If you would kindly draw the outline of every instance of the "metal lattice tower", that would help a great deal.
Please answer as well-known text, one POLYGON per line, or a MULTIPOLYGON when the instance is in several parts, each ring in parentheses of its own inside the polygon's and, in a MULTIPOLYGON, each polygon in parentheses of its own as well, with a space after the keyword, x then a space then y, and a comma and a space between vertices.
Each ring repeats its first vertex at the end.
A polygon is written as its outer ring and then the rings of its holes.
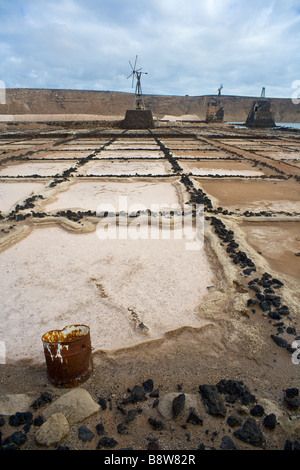
POLYGON ((131 65, 132 70, 131 74, 127 77, 128 79, 132 76, 132 89, 134 84, 134 80, 136 77, 136 86, 135 93, 134 106, 136 110, 145 110, 145 106, 142 92, 141 81, 141 75, 144 74, 148 74, 145 72, 141 72, 142 68, 136 69, 136 67, 138 56, 136 56, 134 67, 129 60, 130 67, 131 65))

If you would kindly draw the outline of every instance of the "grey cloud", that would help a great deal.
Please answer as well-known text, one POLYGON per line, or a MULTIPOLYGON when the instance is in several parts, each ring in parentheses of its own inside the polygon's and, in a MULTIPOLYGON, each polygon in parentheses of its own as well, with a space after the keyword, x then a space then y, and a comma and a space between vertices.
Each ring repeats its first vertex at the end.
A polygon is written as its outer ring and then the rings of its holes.
POLYGON ((149 74, 144 77, 143 88, 145 93, 185 94, 196 95, 215 93, 220 83, 224 84, 224 94, 236 94, 257 95, 265 85, 270 96, 290 97, 292 82, 300 78, 299 41, 300 2, 292 0, 270 0, 249 2, 245 0, 139 0, 42 0, 15 0, 11 2, 0 0, 0 12, 3 24, 0 33, 1 78, 8 86, 58 88, 108 89, 119 91, 131 91, 131 82, 127 80, 130 70, 128 62, 138 54, 140 66, 149 74))

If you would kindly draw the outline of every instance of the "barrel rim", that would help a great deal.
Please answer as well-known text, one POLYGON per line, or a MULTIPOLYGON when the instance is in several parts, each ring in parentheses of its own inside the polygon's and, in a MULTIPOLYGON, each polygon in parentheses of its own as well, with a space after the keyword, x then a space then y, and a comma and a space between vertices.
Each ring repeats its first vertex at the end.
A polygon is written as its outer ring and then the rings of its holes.
POLYGON ((72 343, 81 340, 86 337, 90 334, 90 329, 88 325, 82 324, 70 324, 72 325, 68 325, 61 329, 54 329, 47 332, 43 334, 42 338, 42 342, 51 345, 56 345, 72 343), (85 333, 76 338, 67 340, 57 341, 48 341, 44 339, 46 335, 48 335, 54 332, 63 332, 65 329, 70 328, 77 328, 79 327, 83 327, 86 331, 85 333))

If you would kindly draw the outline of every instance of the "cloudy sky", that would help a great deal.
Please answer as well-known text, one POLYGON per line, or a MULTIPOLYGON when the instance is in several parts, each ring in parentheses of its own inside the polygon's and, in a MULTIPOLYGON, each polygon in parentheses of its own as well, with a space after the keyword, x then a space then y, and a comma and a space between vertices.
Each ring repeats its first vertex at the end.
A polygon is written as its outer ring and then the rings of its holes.
POLYGON ((300 0, 89 0, 0 0, 0 81, 4 82, 7 88, 38 88, 102 90, 132 92, 129 60, 133 63, 138 54, 138 66, 148 73, 141 78, 144 94, 191 95, 215 94, 222 82, 224 95, 260 96, 262 86, 266 87, 266 95, 270 97, 292 97, 294 81, 300 81, 300 0))

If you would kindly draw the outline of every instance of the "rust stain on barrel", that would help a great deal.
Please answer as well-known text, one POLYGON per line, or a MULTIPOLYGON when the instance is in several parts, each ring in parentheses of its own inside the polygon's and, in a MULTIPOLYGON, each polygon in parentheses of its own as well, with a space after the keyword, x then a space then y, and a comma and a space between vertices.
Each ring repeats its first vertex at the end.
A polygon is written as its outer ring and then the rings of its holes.
POLYGON ((60 330, 53 330, 44 334, 42 338, 43 343, 48 375, 49 379, 56 385, 69 387, 76 386, 88 377, 90 371, 91 355, 91 351, 90 330, 88 326, 84 325, 70 325, 60 330))

